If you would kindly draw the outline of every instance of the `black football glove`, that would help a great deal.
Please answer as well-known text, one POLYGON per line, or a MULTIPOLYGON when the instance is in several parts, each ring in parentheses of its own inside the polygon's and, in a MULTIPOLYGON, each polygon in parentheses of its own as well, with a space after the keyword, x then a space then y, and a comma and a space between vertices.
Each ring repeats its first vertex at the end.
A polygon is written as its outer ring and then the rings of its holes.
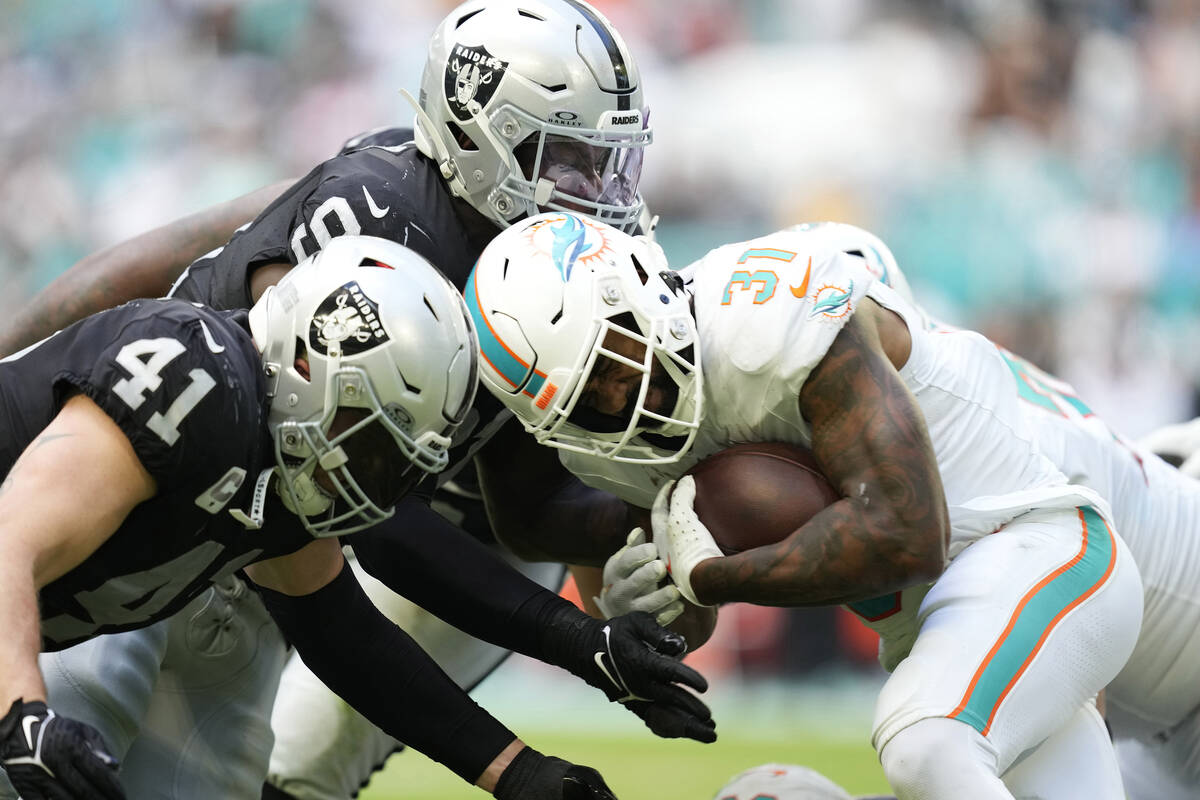
POLYGON ((592 768, 570 763, 559 758, 545 755, 527 746, 517 754, 498 780, 493 796, 499 800, 617 800, 599 773, 592 768))
POLYGON ((715 725, 708 706, 677 683, 703 693, 707 688, 707 681, 696 671, 679 660, 686 651, 686 641, 682 636, 658 625, 649 613, 633 612, 604 621, 597 620, 572 607, 565 606, 542 628, 543 644, 549 662, 565 668, 606 693, 609 699, 623 704, 640 717, 655 734, 667 738, 689 738, 704 742, 716 741, 715 725))
POLYGON ((17 699, 0 722, 0 761, 10 781, 22 800, 125 800, 125 794, 117 778, 117 760, 109 754, 100 734, 88 724, 59 716, 41 701, 29 702, 17 699))

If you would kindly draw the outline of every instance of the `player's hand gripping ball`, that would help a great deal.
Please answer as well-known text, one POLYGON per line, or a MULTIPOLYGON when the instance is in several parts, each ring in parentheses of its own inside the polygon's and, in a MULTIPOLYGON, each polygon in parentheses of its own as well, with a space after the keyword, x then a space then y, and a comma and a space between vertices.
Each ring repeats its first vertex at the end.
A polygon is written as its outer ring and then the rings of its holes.
POLYGON ((655 542, 673 580, 685 598, 700 605, 689 578, 696 565, 709 558, 735 554, 781 541, 841 496, 824 476, 809 450, 799 445, 777 442, 738 444, 699 462, 680 481, 663 485, 656 498, 651 513, 655 542))

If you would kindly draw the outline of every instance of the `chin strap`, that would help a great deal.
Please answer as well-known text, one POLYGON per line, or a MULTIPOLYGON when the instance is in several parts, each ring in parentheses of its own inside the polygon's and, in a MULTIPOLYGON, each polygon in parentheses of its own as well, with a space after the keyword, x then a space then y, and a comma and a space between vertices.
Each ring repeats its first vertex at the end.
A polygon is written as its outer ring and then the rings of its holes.
POLYGON ((400 89, 400 93, 413 108, 416 116, 414 127, 417 147, 421 152, 435 161, 443 178, 450 183, 456 194, 464 194, 465 187, 457 175, 457 171, 449 153, 440 137, 436 135, 436 126, 411 94, 406 89, 400 89))
POLYGON ((275 467, 270 467, 263 470, 256 479, 249 509, 245 511, 238 509, 230 509, 228 513, 248 530, 260 530, 265 522, 265 507, 269 483, 275 471, 275 467))

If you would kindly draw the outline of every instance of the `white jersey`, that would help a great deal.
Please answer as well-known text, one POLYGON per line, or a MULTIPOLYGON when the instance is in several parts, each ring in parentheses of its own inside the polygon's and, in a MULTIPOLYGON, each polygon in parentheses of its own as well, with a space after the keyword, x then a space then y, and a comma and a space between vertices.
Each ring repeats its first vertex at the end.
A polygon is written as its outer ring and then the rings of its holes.
POLYGON ((564 465, 588 485, 608 491, 637 506, 650 507, 658 486, 668 479, 677 478, 699 460, 738 442, 785 441, 809 446, 811 432, 798 407, 799 390, 851 315, 867 297, 902 316, 912 336, 912 353, 899 374, 922 408, 940 470, 952 522, 951 558, 966 545, 1029 510, 1094 505, 1107 516, 1107 507, 1095 492, 1072 484, 1035 445, 1033 433, 1018 403, 1014 375, 995 346, 980 335, 966 331, 929 330, 920 311, 868 271, 864 259, 842 252, 809 229, 793 229, 715 249, 690 268, 705 379, 706 413, 692 451, 677 463, 651 466, 615 462, 583 454, 562 452, 564 465))
POLYGON ((1145 595, 1144 620, 1136 651, 1107 692, 1115 733, 1155 734, 1175 725, 1200 706, 1200 681, 1195 680, 1200 658, 1200 585, 1195 576, 1200 560, 1200 484, 1112 431, 1076 397, 1071 387, 1016 357, 1006 354, 1013 366, 1026 414, 1042 448, 1072 480, 1093 488, 1110 500, 1118 532, 1128 545, 1141 572, 1145 595))

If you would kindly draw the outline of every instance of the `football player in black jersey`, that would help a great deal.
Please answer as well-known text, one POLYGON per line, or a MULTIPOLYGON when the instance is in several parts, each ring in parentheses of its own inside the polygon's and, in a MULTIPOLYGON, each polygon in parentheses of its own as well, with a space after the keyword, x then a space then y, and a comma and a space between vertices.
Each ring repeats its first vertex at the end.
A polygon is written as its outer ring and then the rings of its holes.
MULTIPOLYGON (((573 0, 538 0, 520 4, 471 2, 453 11, 434 36, 422 85, 415 142, 394 128, 355 141, 285 192, 222 249, 196 261, 173 285, 173 294, 223 308, 244 308, 299 260, 339 234, 358 232, 390 237, 423 254, 460 287, 482 246, 504 225, 542 207, 581 210, 629 229, 645 212, 636 190, 643 148, 650 139, 638 73, 621 38, 594 9, 573 0)), ((446 572, 446 562, 462 563, 458 533, 425 507, 406 503, 397 516, 436 535, 403 539, 370 533, 354 547, 363 565, 467 631, 492 639, 507 619, 499 609, 529 609, 521 592, 495 589, 507 580, 495 572, 488 580, 493 611, 475 608, 481 569, 446 572)), ((291 760, 273 766, 272 779, 300 797, 347 797, 397 744, 389 738, 371 743, 333 731, 316 731, 320 714, 303 705, 296 714, 309 724, 277 726, 277 755, 297 746, 291 760), (339 749, 328 750, 325 737, 346 739, 339 749)), ((474 433, 458 446, 434 504, 466 520, 476 537, 491 538, 478 498, 470 496, 470 456, 477 451, 503 472, 519 472, 543 494, 565 485, 562 471, 514 425, 483 447, 505 418, 481 396, 474 433)), ((179 639, 219 639, 192 631, 206 616, 212 619, 201 631, 236 626, 265 673, 271 674, 266 653, 276 651, 263 627, 242 619, 251 613, 235 585, 214 591, 211 601, 190 617, 184 635, 164 633, 169 645, 179 639)), ((589 541, 576 529, 574 539, 507 540, 520 555, 598 565, 621 541, 589 541)), ((483 654, 457 642, 444 664, 463 684, 473 684, 503 657, 500 650, 483 654)), ((120 284, 110 277, 123 255, 112 250, 71 273, 69 280, 100 286, 120 284)), ((178 225, 134 243, 136 268, 154 262, 146 254, 186 240, 178 225)), ((259 192, 205 217, 232 228, 262 196, 259 192)), ((129 273, 120 268, 127 290, 159 294, 151 271, 129 273)), ((560 569, 526 565, 525 569, 553 587, 562 578, 560 569)), ((121 658, 135 664, 141 642, 125 642, 121 658)), ((163 723, 153 711, 133 720, 145 729, 163 723)), ((701 727, 672 732, 709 740, 712 730, 701 727)), ((546 508, 550 522, 535 529, 557 534, 553 507, 546 508)), ((613 510, 602 505, 594 522, 611 523, 613 510)), ((59 669, 77 679, 81 666, 60 662, 59 669)), ((165 662, 148 659, 143 669, 148 676, 165 662)), ((142 761, 135 741, 126 764, 142 761)), ((588 511, 587 503, 573 502, 570 512, 588 511)), ((159 262, 176 271, 172 255, 159 262)), ((540 498, 529 494, 531 509, 540 498)))
MULTIPOLYGON (((344 562, 338 537, 361 531, 392 517, 397 503, 421 478, 446 466, 452 433, 465 417, 477 387, 474 334, 462 299, 448 281, 415 253, 386 239, 346 235, 301 264, 247 312, 222 312, 178 300, 137 301, 94 315, 0 363, 0 403, 6 414, 0 449, 0 615, 8 635, 0 640, 0 765, 24 800, 124 798, 115 761, 95 728, 50 709, 36 658, 39 649, 56 650, 103 634, 145 627, 178 611, 216 578, 244 568, 283 631, 322 679, 387 730, 499 797, 613 797, 597 772, 532 751, 456 687, 403 632, 372 607, 344 562)), ((605 673, 626 677, 613 694, 653 696, 678 678, 694 684, 700 677, 666 656, 650 655, 647 646, 671 642, 666 630, 629 641, 634 659, 618 654, 621 623, 614 621, 611 640, 596 654, 605 673)))

